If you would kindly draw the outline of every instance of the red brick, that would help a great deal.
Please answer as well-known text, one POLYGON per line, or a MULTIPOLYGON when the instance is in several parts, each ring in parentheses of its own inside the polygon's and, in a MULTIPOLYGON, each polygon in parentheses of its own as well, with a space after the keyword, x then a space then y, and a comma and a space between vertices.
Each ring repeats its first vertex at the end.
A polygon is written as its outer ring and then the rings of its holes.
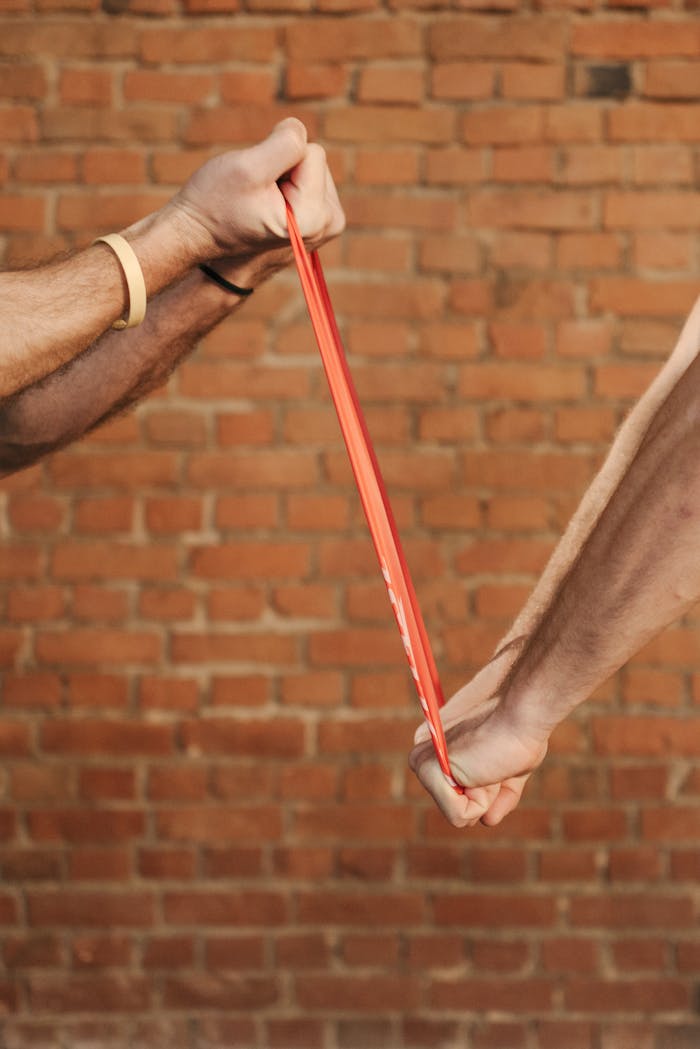
POLYGON ((242 493, 234 497, 221 496, 217 501, 215 515, 216 523, 219 528, 225 530, 232 529, 275 526, 278 520, 278 497, 272 494, 250 494, 242 493))
POLYGON ((207 603, 208 614, 212 620, 253 621, 259 618, 265 607, 264 594, 252 587, 235 588, 217 590, 210 593, 207 603))
POLYGON ((536 183, 547 182, 553 179, 555 174, 555 157, 552 148, 542 146, 526 145, 498 146, 493 150, 493 178, 494 182, 513 183, 536 183))
POLYGON ((111 975, 97 976, 52 976, 33 976, 29 982, 29 1001, 33 1012, 65 1013, 88 1012, 98 999, 102 1010, 108 1012, 133 1012, 149 1008, 151 1001, 151 993, 147 982, 141 977, 116 977, 111 975))
POLYGON ((189 27, 185 33, 177 28, 166 28, 161 26, 147 29, 140 36, 140 56, 148 63, 167 61, 178 64, 213 64, 223 60, 228 61, 265 62, 272 57, 275 46, 275 32, 273 26, 263 27, 189 27))
POLYGON ((634 1013, 687 1008, 688 996, 688 989, 680 980, 662 979, 653 980, 638 979, 634 981, 608 981, 596 980, 571 982, 565 993, 565 1000, 568 1008, 578 1011, 591 1012, 625 1011, 634 1013))
MULTIPOLYGON (((271 128, 277 123, 286 118, 299 115, 298 107, 284 106, 273 100, 272 104, 238 105, 211 107, 200 107, 191 110, 184 136, 185 143, 189 146, 201 147, 207 145, 213 145, 222 150, 236 144, 240 147, 252 144, 258 140, 260 128, 271 128)), ((315 115, 308 109, 304 116, 304 120, 311 137, 317 137, 315 115)))
POLYGON ((401 926, 407 923, 421 923, 425 912, 425 905, 419 894, 381 894, 369 896, 364 893, 339 893, 335 894, 317 892, 301 895, 298 900, 298 919, 305 924, 366 926, 370 927, 401 926))
POLYGON ((442 1010, 449 1010, 467 1008, 519 1013, 524 1010, 540 1012, 546 1012, 552 1008, 554 988, 549 981, 530 977, 515 980, 476 978, 459 980, 435 979, 430 994, 430 1002, 433 1007, 442 1010))
POLYGON ((130 532, 133 526, 135 509, 134 500, 128 497, 102 498, 79 499, 75 508, 74 521, 77 530, 83 532, 101 534, 112 532, 130 532))
POLYGON ((254 489, 259 487, 296 490, 312 486, 318 479, 318 469, 315 455, 306 451, 293 451, 277 452, 260 451, 245 454, 239 453, 234 457, 230 453, 204 452, 190 457, 189 480, 197 487, 219 487, 243 489, 254 489))
POLYGON ((572 53, 597 58, 654 58, 666 55, 693 57, 700 39, 698 27, 694 24, 680 23, 667 19, 654 20, 650 22, 625 19, 617 21, 582 22, 575 27, 571 43, 572 53))
POLYGON ((274 892, 257 891, 224 892, 216 890, 207 890, 206 892, 196 891, 181 892, 167 891, 163 894, 163 908, 166 922, 181 925, 217 925, 273 926, 285 920, 288 910, 284 896, 274 892))
POLYGON ((492 63, 482 62, 441 62, 433 65, 430 85, 432 98, 443 100, 482 100, 490 98, 494 90, 495 68, 492 63))
POLYGON ((327 847, 297 847, 276 850, 274 856, 274 866, 276 871, 288 877, 309 878, 327 877, 334 869, 334 857, 333 850, 327 847))
POLYGON ((325 136, 332 141, 372 143, 377 141, 391 143, 409 142, 435 145, 451 142, 455 120, 453 112, 448 108, 397 109, 391 106, 373 105, 363 105, 350 108, 330 109, 325 119, 325 136))
POLYGON ((143 834, 145 825, 144 814, 139 811, 129 810, 109 811, 73 809, 57 810, 43 810, 35 809, 29 815, 28 821, 31 837, 38 841, 49 841, 62 840, 80 843, 84 842, 130 840, 143 834))
POLYGON ((694 62, 688 61, 658 60, 652 60, 646 63, 643 92, 646 97, 666 99, 684 99, 693 100, 697 98, 700 85, 697 68, 694 62))
POLYGON ((520 897, 480 894, 471 893, 457 896, 436 895, 434 903, 434 917, 437 925, 466 925, 470 927, 547 927, 553 925, 555 921, 554 901, 548 897, 520 897))
POLYGON ((91 453, 65 453, 52 458, 50 466, 51 479, 59 487, 83 487, 93 489, 103 486, 140 489, 144 486, 174 483, 177 473, 177 461, 173 452, 151 452, 147 455, 123 452, 116 454, 107 452, 91 453))
POLYGON ((570 918, 573 927, 599 927, 616 928, 632 927, 640 929, 663 928, 681 928, 686 927, 692 907, 690 899, 681 897, 617 894, 605 897, 582 897, 572 900, 570 918))
POLYGON ((613 943, 613 958, 618 971, 626 973, 633 972, 662 970, 664 967, 668 948, 666 942, 662 940, 649 940, 630 939, 613 943))
POLYGON ((111 104, 113 91, 112 86, 112 78, 109 72, 92 69, 67 69, 62 72, 59 82, 59 93, 61 102, 70 105, 108 106, 111 104))
POLYGON ((5 963, 10 969, 25 968, 43 968, 59 965, 61 960, 61 945, 59 939, 53 936, 44 934, 39 936, 7 936, 3 948, 3 956, 5 963))
POLYGON ((298 832, 305 837, 310 836, 315 839, 375 841, 390 840, 401 840, 415 825, 415 814, 405 806, 393 805, 361 805, 357 803, 341 805, 316 805, 297 815, 295 825, 298 832))
POLYGON ((190 590, 159 590, 155 588, 143 591, 139 600, 139 610, 144 619, 150 619, 159 621, 178 620, 188 620, 193 617, 196 607, 196 597, 190 590))
POLYGON ((373 977, 346 975, 326 975, 328 976, 299 977, 296 982, 296 993, 302 1008, 309 1011, 345 1010, 374 1012, 378 1009, 405 1010, 411 1007, 418 992, 418 982, 416 978, 404 976, 385 975, 373 977))
POLYGON ((489 108, 480 110, 475 109, 465 114, 461 122, 461 133, 463 141, 472 147, 482 145, 507 145, 532 143, 540 140, 543 135, 543 126, 544 112, 540 106, 501 106, 495 111, 489 108))
POLYGON ((503 64, 501 74, 501 89, 503 97, 526 100, 544 100, 553 101, 563 98, 565 91, 565 67, 560 64, 551 64, 535 65, 531 63, 522 63, 514 62, 503 64))
MULTIPOLYGON (((38 131, 36 115, 31 107, 23 105, 17 105, 10 107, 0 107, 0 133, 4 141, 15 142, 35 142, 38 137, 38 131)), ((25 222, 32 211, 29 198, 26 205, 18 204, 20 208, 27 208, 25 222)), ((24 228, 20 225, 10 228, 24 228)), ((15 198, 19 203, 23 198, 15 198)), ((3 225, 6 220, 3 216, 3 225)), ((4 198, 0 198, 1 204, 4 198)))
POLYGON ((44 95, 47 85, 45 72, 41 65, 15 61, 11 67, 4 68, 0 73, 0 97, 21 100, 41 99, 44 95))
POLYGON ((540 16, 527 16, 509 18, 506 26, 499 19, 465 16, 440 20, 430 28, 430 52, 433 59, 464 57, 473 58, 516 58, 520 60, 559 60, 565 45, 567 27, 564 21, 558 17, 540 16))
POLYGON ((520 190, 484 190, 470 195, 469 206, 469 219, 471 225, 493 227, 547 229, 559 230, 591 228, 594 221, 593 199, 590 195, 563 191, 556 192, 520 190))
POLYGON ((109 185, 124 184, 140 184, 146 179, 146 158, 141 152, 115 149, 95 149, 86 151, 82 163, 83 176, 87 184, 109 185))
POLYGON ((656 142, 689 143, 696 142, 698 138, 697 119, 697 106, 671 103, 662 104, 652 103, 632 103, 611 112, 609 120, 609 139, 614 142, 656 142))
POLYGON ((410 938, 408 960, 409 966, 423 971, 448 965, 458 965, 464 961, 465 953, 465 946, 462 938, 459 934, 432 933, 430 934, 418 934, 410 938))
POLYGON ((343 956, 346 963, 351 966, 388 966, 395 965, 398 959, 399 945, 398 938, 384 935, 357 935, 346 937, 343 944, 343 956))
POLYGON ((486 175, 486 164, 483 151, 479 149, 470 149, 447 146, 443 148, 428 149, 426 163, 426 177, 428 184, 437 185, 459 185, 477 183, 486 175))
POLYGON ((544 942, 542 946, 542 959, 546 971, 564 973, 595 973, 598 965, 599 950, 594 941, 577 937, 558 937, 544 942))
POLYGON ((293 1018, 291 1019, 268 1020, 265 1025, 266 1035, 266 1044, 272 1049, 322 1049, 324 1034, 323 1022, 302 1018, 293 1018))
POLYGON ((56 531, 60 526, 65 514, 65 509, 61 501, 50 497, 37 495, 17 495, 9 501, 8 512, 13 528, 19 531, 56 531))
POLYGON ((314 32, 309 34, 307 27, 301 22, 289 26, 287 30, 287 47, 290 57, 308 62, 347 61, 351 59, 367 60, 381 58, 407 58, 418 56, 422 49, 420 26, 412 20, 388 17, 380 19, 355 19, 339 23, 336 18, 315 19, 314 32))
POLYGON ((633 175, 635 183, 641 185, 653 185, 692 184, 693 178, 692 173, 691 150, 689 146, 673 145, 649 145, 634 147, 632 151, 633 175))
POLYGON ((278 809, 271 807, 239 808, 232 810, 218 807, 207 808, 200 805, 189 809, 171 809, 159 813, 156 819, 159 837, 165 840, 214 843, 223 841, 276 840, 281 836, 281 815, 278 809))
POLYGON ((81 719, 57 719, 43 724, 40 739, 42 748, 51 753, 68 754, 130 756, 141 755, 168 755, 172 749, 172 731, 169 726, 125 721, 81 719))
POLYGON ((205 946, 207 966, 215 970, 226 969, 260 969, 265 968, 265 940, 260 936, 228 936, 223 937, 208 938, 205 946))
POLYGON ((669 270, 690 270, 692 263, 692 236, 684 233, 664 233, 650 232, 638 234, 635 240, 635 260, 639 266, 653 268, 669 270))
POLYGON ((337 63, 308 63, 301 61, 294 61, 287 65, 285 76, 285 88, 287 97, 291 99, 309 99, 342 98, 346 96, 349 79, 348 67, 337 63))
POLYGON ((257 707, 265 704, 268 697, 269 689, 268 679, 259 675, 243 674, 232 677, 216 676, 212 683, 210 701, 213 707, 240 706, 248 706, 257 707))
POLYGON ((138 868, 141 877, 160 880, 172 878, 179 880, 193 878, 195 874, 195 857, 194 852, 184 849, 142 849, 139 855, 138 868))
POLYGON ((106 709, 125 709, 128 704, 128 683, 122 676, 94 673, 79 673, 67 675, 67 696, 69 705, 74 708, 81 707, 93 709, 100 707, 106 709))
POLYGON ((417 150, 406 148, 383 149, 380 145, 376 148, 357 149, 355 159, 354 178, 357 185, 387 185, 394 186, 398 184, 415 185, 419 175, 419 156, 417 150))
MULTIPOLYGON (((33 708, 51 708, 57 706, 60 701, 62 692, 61 680, 57 674, 36 672, 32 673, 25 672, 19 675, 8 673, 4 674, 3 689, 3 701, 6 707, 33 708)), ((2 753, 2 739, 4 731, 0 725, 0 753, 2 753)), ((25 738, 26 727, 21 727, 20 732, 20 738, 25 738)))
POLYGON ((183 936, 179 937, 171 936, 149 939, 144 949, 143 958, 143 966, 148 969, 166 969, 192 966, 194 960, 194 942, 192 938, 183 936))
POLYGON ((595 746, 599 753, 611 755, 616 754, 635 755, 648 757, 667 754, 691 756, 695 754, 700 746, 700 735, 684 720, 665 717, 629 716, 625 718, 595 718, 592 723, 595 746))
POLYGON ((127 849, 122 849, 100 848, 82 848, 74 849, 71 853, 69 865, 69 872, 72 881, 106 881, 111 882, 128 880, 132 874, 131 854, 127 849))
POLYGON ((124 801, 133 800, 136 792, 135 774, 132 769, 116 767, 111 768, 107 767, 95 768, 88 767, 81 769, 79 776, 79 793, 81 797, 91 801, 115 800, 124 801))
POLYGON ((390 239, 381 234, 351 235, 346 238, 346 258, 348 266, 354 269, 361 269, 399 273, 407 273, 410 269, 412 260, 411 245, 406 237, 394 237, 390 239))
POLYGON ((615 229, 672 229, 685 230, 696 227, 700 221, 700 194, 684 192, 667 193, 649 192, 611 192, 606 195, 604 215, 605 226, 615 229))
POLYGON ((299 757, 303 751, 304 729, 303 722, 289 719, 261 720, 256 721, 218 718, 208 718, 200 720, 184 722, 182 726, 182 741, 187 751, 192 754, 221 754, 245 756, 257 756, 263 753, 268 760, 275 757, 299 757))
POLYGON ((368 65, 361 71, 357 88, 357 100, 361 103, 400 104, 417 104, 423 99, 425 88, 425 72, 420 68, 394 65, 368 65))
POLYGON ((566 838, 573 842, 595 840, 617 841, 624 835, 626 827, 626 817, 624 812, 618 811, 610 811, 602 812, 596 809, 584 810, 577 809, 563 814, 563 827, 566 838))
POLYGON ((32 890, 27 897, 29 924, 43 927, 106 927, 121 926, 138 928, 149 927, 154 922, 154 900, 150 893, 130 891, 126 892, 100 892, 69 890, 32 890))
POLYGON ((92 623, 103 622, 121 623, 128 615, 128 597, 126 593, 106 590, 99 586, 79 586, 74 589, 72 608, 75 619, 92 623))
POLYGON ((225 415, 220 415, 217 419, 217 440, 220 447, 248 445, 264 445, 272 443, 273 435, 273 419, 271 413, 266 411, 251 411, 225 415))
MULTIPOLYGON (((569 1021, 543 1020, 536 1025, 541 1049, 559 1049, 561 1045, 566 1045, 568 1049, 589 1049, 596 1035, 594 1025, 583 1022, 569 1021)), ((618 1043, 616 1049, 624 1049, 622 1043, 618 1043)), ((642 1049, 638 1042, 634 1044, 642 1049)))

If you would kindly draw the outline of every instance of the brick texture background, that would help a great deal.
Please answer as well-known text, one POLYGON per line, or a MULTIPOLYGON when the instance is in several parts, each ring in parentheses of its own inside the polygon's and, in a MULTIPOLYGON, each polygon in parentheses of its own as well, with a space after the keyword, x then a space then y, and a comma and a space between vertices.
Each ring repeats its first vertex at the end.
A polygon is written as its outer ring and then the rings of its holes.
MULTIPOLYGON (((690 617, 650 645, 561 729, 519 812, 497 830, 451 831, 410 778, 405 759, 418 713, 293 274, 266 286, 234 321, 210 336, 164 391, 76 446, 1 485, 0 925, 0 1043, 4 1049, 697 1049, 699 1043, 700 724, 697 619, 690 617)), ((84 243, 157 207, 210 153, 251 142, 293 112, 327 148, 349 219, 347 235, 325 253, 329 282, 448 691, 483 662, 521 604, 625 413, 668 353, 699 288, 700 24, 695 0, 492 0, 103 0, 0 0, 0 262, 14 267, 84 243)))

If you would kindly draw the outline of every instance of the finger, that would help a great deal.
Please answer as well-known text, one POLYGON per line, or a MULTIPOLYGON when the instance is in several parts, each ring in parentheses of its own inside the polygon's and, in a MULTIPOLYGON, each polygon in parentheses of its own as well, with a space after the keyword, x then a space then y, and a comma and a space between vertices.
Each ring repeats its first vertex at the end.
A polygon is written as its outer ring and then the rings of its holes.
POLYGON ((326 186, 327 164, 325 151, 320 145, 313 143, 308 146, 301 161, 289 172, 288 177, 281 185, 280 189, 292 208, 301 234, 304 239, 312 241, 323 235, 326 224, 326 186))
POLYGON ((414 749, 409 756, 409 764, 423 786, 433 798, 438 807, 448 821, 457 828, 464 828, 476 824, 488 809, 494 795, 470 791, 464 794, 459 794, 447 782, 434 755, 431 743, 414 749))
POLYGON ((301 163, 307 148, 307 132, 303 123, 295 118, 287 118, 276 125, 268 137, 246 151, 252 174, 256 181, 262 184, 274 183, 301 163))
POLYGON ((511 812, 516 808, 520 800, 529 776, 523 776, 505 782, 501 785, 497 795, 482 817, 481 822, 486 826, 492 827, 498 824, 511 812))
POLYGON ((346 221, 345 214, 340 201, 333 177, 330 168, 326 167, 326 197, 327 203, 330 213, 330 217, 326 233, 327 238, 338 236, 345 229, 346 221))

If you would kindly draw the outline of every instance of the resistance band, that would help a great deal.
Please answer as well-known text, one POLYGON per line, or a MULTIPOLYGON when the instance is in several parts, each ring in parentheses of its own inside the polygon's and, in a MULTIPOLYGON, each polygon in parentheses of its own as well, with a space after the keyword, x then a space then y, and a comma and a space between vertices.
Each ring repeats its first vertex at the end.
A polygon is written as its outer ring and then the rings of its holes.
POLYGON ((287 202, 288 228, 297 268, 326 375, 361 500, 422 709, 429 728, 440 767, 447 781, 460 795, 464 791, 451 775, 444 732, 439 712, 444 699, 434 659, 379 468, 348 366, 319 258, 317 252, 307 253, 291 208, 287 202))

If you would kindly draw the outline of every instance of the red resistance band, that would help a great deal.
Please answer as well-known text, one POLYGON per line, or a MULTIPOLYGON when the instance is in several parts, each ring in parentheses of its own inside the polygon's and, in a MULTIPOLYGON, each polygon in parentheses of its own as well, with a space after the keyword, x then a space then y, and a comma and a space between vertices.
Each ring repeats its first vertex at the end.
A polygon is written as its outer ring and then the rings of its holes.
POLYGON ((288 228, 297 268, 326 375, 361 500, 422 709, 429 728, 439 764, 446 779, 458 794, 465 792, 451 775, 444 732, 439 712, 444 699, 434 659, 377 461, 348 366, 318 254, 308 255, 291 208, 287 202, 288 228))

